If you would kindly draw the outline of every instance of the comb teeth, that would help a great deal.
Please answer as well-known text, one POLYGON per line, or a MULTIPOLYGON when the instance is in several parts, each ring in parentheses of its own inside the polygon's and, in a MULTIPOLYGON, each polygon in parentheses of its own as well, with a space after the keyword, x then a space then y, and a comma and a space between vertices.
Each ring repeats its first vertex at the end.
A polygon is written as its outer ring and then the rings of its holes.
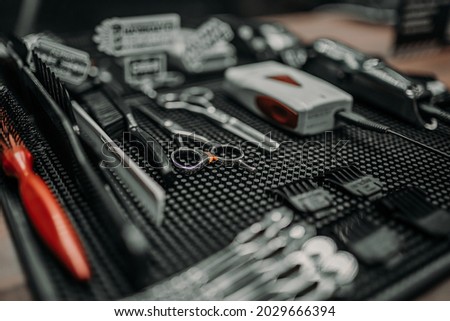
POLYGON ((337 186, 356 196, 366 197, 371 200, 377 199, 382 196, 382 183, 371 175, 367 175, 354 165, 349 165, 351 166, 334 169, 324 174, 319 180, 328 182, 337 186))
POLYGON ((364 176, 366 176, 366 174, 359 169, 359 168, 354 165, 350 165, 349 167, 344 167, 336 169, 330 171, 324 175, 324 179, 339 185, 345 184, 356 180, 364 176))
POLYGON ((272 191, 277 197, 277 201, 285 200, 294 208, 303 213, 319 213, 325 214, 324 210, 328 210, 331 205, 332 197, 329 192, 318 186, 315 182, 310 179, 302 179, 286 185, 284 185, 272 191))
POLYGON ((280 187, 276 190, 278 191, 289 197, 296 195, 305 193, 315 189, 318 187, 316 183, 309 179, 302 179, 286 185, 280 187))
POLYGON ((69 118, 73 125, 76 123, 72 108, 71 100, 68 92, 65 87, 61 82, 46 64, 39 58, 37 54, 33 50, 32 55, 36 71, 36 75, 39 80, 56 103, 62 108, 65 113, 69 118))
POLYGON ((122 131, 124 124, 124 117, 112 103, 109 98, 99 91, 83 94, 83 100, 86 106, 93 117, 106 131, 114 136, 122 131))

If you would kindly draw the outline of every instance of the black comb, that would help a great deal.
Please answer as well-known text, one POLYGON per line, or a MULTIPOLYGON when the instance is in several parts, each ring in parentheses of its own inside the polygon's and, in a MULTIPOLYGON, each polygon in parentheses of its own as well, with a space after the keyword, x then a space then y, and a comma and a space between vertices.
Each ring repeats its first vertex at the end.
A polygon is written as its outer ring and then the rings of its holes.
POLYGON ((318 179, 324 182, 328 182, 345 190, 354 195, 367 198, 371 200, 379 198, 382 194, 382 183, 371 175, 368 175, 361 171, 356 165, 353 164, 347 167, 341 167, 327 172, 318 179))
POLYGON ((23 63, 27 62, 28 55, 29 53, 28 49, 26 45, 21 39, 16 36, 12 34, 10 34, 9 36, 8 34, 8 39, 13 48, 15 53, 19 56, 23 63))
POLYGON ((352 218, 339 225, 335 226, 333 230, 337 236, 358 259, 368 265, 382 264, 386 264, 393 261, 394 258, 398 257, 401 241, 398 234, 394 231, 386 226, 379 226, 372 222, 360 217, 352 217, 352 218))
POLYGON ((63 110, 73 125, 76 125, 76 122, 72 106, 70 95, 61 82, 51 70, 38 56, 36 52, 32 51, 32 56, 36 71, 36 76, 47 91, 53 99, 63 110))
POLYGON ((434 205, 429 201, 427 199, 425 192, 419 188, 414 186, 412 187, 407 187, 396 191, 377 201, 376 205, 378 209, 384 213, 392 215, 395 217, 412 225, 428 234, 436 236, 450 236, 450 213, 443 209, 434 205))
POLYGON ((109 134, 113 136, 117 136, 117 133, 121 133, 125 125, 124 118, 120 112, 116 108, 108 97, 107 97, 100 91, 93 91, 85 93, 80 96, 84 103, 83 105, 102 128, 109 134))
POLYGON ((288 202, 292 207, 303 213, 315 213, 329 208, 332 204, 332 197, 330 193, 321 187, 319 187, 312 179, 301 179, 286 185, 281 186, 271 191, 272 192, 288 202))

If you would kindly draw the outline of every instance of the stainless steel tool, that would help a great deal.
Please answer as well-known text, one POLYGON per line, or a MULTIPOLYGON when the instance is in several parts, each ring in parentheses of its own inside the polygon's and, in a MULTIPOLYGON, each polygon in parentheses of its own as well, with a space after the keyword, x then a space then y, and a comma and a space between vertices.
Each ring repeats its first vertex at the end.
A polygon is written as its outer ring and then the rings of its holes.
MULTIPOLYGON (((156 224, 160 224, 163 219, 163 214, 165 203, 165 192, 160 185, 144 172, 101 128, 75 101, 72 101, 73 112, 77 123, 81 130, 81 135, 87 135, 86 139, 96 140, 99 146, 107 146, 103 150, 106 159, 115 160, 111 170, 116 172, 120 178, 124 181, 146 211, 150 217, 156 224)), ((110 168, 105 162, 104 167, 110 168)))
POLYGON ((293 212, 289 209, 285 207, 280 207, 270 212, 260 221, 255 223, 248 228, 239 233, 235 238, 232 243, 225 248, 181 273, 170 278, 147 289, 136 297, 155 300, 160 299, 173 299, 183 297, 183 299, 188 299, 185 294, 192 296, 194 291, 229 269, 246 261, 247 257, 278 235, 279 231, 290 225, 293 219, 293 212))
POLYGON ((228 247, 196 265, 172 278, 149 289, 136 298, 168 300, 320 300, 330 299, 340 288, 352 283, 358 272, 358 263, 351 253, 337 250, 336 244, 331 238, 324 236, 315 236, 316 230, 312 225, 298 223, 291 226, 292 217, 289 209, 280 208, 273 211, 262 220, 239 234, 228 247))
POLYGON ((160 94, 157 98, 158 105, 166 109, 181 109, 204 116, 222 128, 247 141, 255 144, 262 149, 272 152, 277 150, 280 146, 280 144, 238 119, 216 108, 211 102, 214 97, 214 93, 209 89, 205 87, 191 87, 183 91, 179 94, 175 93, 160 94))
POLYGON ((187 172, 191 172, 199 170, 213 162, 219 162, 225 165, 237 165, 250 172, 256 171, 255 167, 251 166, 244 161, 244 152, 240 147, 227 144, 222 144, 209 140, 205 137, 186 130, 180 125, 170 119, 160 117, 151 112, 146 108, 140 105, 133 106, 164 129, 167 133, 175 138, 175 142, 179 147, 171 153, 170 158, 175 167, 187 172), (185 145, 185 140, 193 142, 201 146, 200 147, 190 148, 185 145))

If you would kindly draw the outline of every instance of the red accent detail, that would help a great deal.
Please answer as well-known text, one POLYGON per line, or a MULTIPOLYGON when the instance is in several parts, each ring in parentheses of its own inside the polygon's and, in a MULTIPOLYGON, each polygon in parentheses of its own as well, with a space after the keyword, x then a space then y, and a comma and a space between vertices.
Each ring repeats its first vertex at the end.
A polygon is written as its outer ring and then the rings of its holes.
POLYGON ((267 78, 283 82, 296 86, 301 87, 301 84, 300 84, 289 76, 290 75, 277 75, 273 76, 268 76, 267 78))
POLYGON ((298 119, 298 113, 294 111, 290 108, 284 104, 278 101, 273 98, 266 96, 256 96, 256 104, 258 107, 264 114, 278 123, 289 128, 293 129, 297 127, 298 119))
POLYGON ((19 190, 22 202, 31 221, 37 232, 46 244, 72 274, 76 278, 81 281, 87 281, 91 276, 91 272, 86 255, 81 242, 76 232, 62 207, 42 178, 33 172, 33 158, 30 152, 23 146, 17 146, 10 149, 4 150, 1 159, 3 168, 8 175, 16 177, 19 182, 19 190))

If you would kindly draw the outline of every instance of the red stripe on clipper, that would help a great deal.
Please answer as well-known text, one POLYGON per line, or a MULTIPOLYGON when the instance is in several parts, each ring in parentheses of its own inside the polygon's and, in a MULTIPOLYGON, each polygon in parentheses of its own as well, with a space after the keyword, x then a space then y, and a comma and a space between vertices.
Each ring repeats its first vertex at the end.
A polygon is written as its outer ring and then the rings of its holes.
POLYGON ((296 81, 293 79, 288 75, 276 75, 274 76, 268 76, 267 78, 275 80, 286 83, 296 86, 301 87, 301 84, 296 81))
POLYGON ((281 125, 288 127, 293 129, 297 127, 298 119, 298 113, 294 111, 284 104, 270 97, 266 96, 256 96, 256 103, 258 107, 266 116, 275 121, 281 125))

